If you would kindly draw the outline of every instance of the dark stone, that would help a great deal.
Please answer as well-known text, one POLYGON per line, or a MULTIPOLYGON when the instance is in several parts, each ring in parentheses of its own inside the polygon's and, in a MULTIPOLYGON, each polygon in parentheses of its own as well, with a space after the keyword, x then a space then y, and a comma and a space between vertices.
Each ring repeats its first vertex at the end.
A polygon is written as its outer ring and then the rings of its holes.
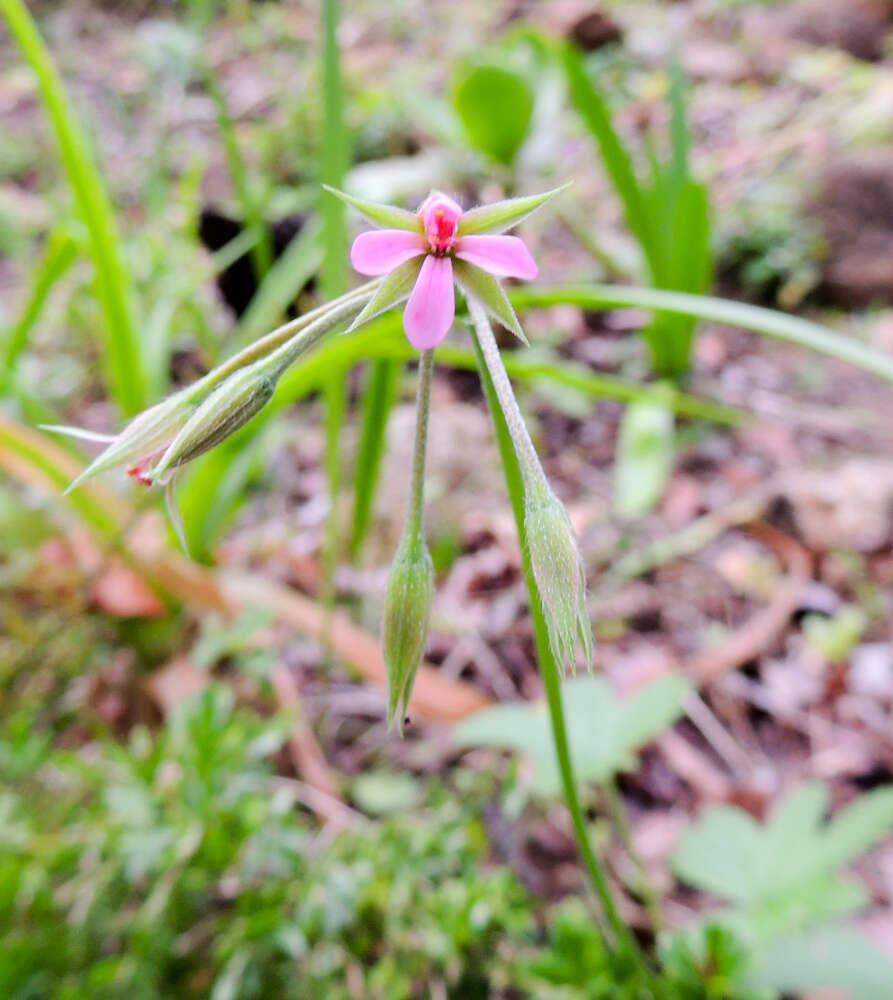
MULTIPOLYGON (((251 253, 247 252, 238 258, 217 276, 216 284, 224 300, 238 318, 245 312, 256 292, 259 284, 251 253)), ((217 252, 244 231, 244 223, 225 215, 214 208, 208 207, 201 211, 198 235, 203 245, 211 252, 217 252)), ((267 226, 271 238, 274 258, 278 258, 301 229, 305 221, 302 216, 290 215, 267 226)), ((295 289, 296 297, 302 289, 295 289)))
POLYGON ((607 45, 621 42, 623 38, 622 29, 604 12, 597 8, 579 18, 570 28, 568 32, 568 38, 584 51, 593 51, 607 45))
POLYGON ((823 291, 831 302, 850 308, 858 308, 872 304, 893 302, 893 151, 877 151, 852 156, 833 165, 827 170, 818 195, 812 207, 812 214, 818 219, 827 242, 828 252, 823 279, 823 291))

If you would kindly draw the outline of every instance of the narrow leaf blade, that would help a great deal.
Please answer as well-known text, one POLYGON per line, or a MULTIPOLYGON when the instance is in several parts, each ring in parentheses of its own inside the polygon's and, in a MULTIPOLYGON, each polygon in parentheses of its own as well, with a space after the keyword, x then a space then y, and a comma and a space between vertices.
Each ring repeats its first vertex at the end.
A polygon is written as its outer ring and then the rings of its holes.
POLYGON ((371 363, 362 402, 363 414, 362 430, 358 447, 354 492, 355 496, 352 534, 350 551, 353 558, 357 556, 367 533, 379 478, 389 415, 396 398, 396 389, 401 366, 397 360, 389 358, 380 358, 371 363))

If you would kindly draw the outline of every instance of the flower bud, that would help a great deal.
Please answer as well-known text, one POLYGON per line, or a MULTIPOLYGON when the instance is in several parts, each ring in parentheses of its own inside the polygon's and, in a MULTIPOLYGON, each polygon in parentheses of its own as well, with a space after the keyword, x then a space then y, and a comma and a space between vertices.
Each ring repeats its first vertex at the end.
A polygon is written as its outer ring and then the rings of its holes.
MULTIPOLYGON (((67 487, 67 493, 99 473, 118 466, 125 466, 133 473, 139 475, 160 455, 188 420, 196 408, 187 391, 173 395, 139 414, 118 434, 112 438, 108 447, 67 487)), ((77 437, 89 437, 77 428, 50 426, 45 429, 77 437)))
POLYGON ((431 556, 420 532, 405 532, 398 549, 391 570, 385 603, 383 627, 383 648, 388 677, 388 728, 392 726, 399 710, 399 728, 402 736, 404 718, 418 667, 424 654, 428 632, 434 585, 434 574, 431 556))
POLYGON ((173 470, 215 447, 244 426, 269 402, 275 390, 277 377, 270 373, 269 366, 262 362, 237 371, 219 386, 201 403, 170 444, 155 467, 148 474, 152 480, 165 481, 173 470))
POLYGON ((552 653, 561 672, 575 671, 577 638, 582 646, 587 668, 592 669, 593 639, 586 603, 586 589, 584 569, 573 529, 564 506, 547 486, 537 486, 526 494, 525 525, 529 558, 541 601, 552 653))

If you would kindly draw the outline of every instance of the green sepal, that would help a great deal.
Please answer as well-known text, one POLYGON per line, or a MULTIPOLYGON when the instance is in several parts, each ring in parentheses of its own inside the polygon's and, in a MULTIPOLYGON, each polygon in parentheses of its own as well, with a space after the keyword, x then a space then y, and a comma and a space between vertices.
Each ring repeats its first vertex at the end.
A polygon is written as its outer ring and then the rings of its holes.
POLYGON ((324 189, 344 202, 358 210, 371 222, 378 225, 416 232, 422 232, 422 225, 418 215, 407 210, 394 206, 362 200, 330 186, 323 184, 324 189))
POLYGON ((348 333, 386 312, 408 297, 418 277, 426 255, 421 254, 399 266, 384 277, 376 292, 348 329, 348 333))
POLYGON ((463 214, 458 224, 458 236, 491 233, 501 233, 517 225, 557 194, 567 189, 571 182, 541 194, 500 201, 471 209, 463 214))
POLYGON ((460 259, 454 259, 453 264, 455 279, 466 294, 476 298, 495 319, 517 336, 525 346, 530 346, 514 310, 499 282, 491 275, 478 267, 460 259))
MULTIPOLYGON (((195 394, 190 388, 177 393, 137 415, 130 422, 108 445, 65 489, 67 494, 98 474, 115 467, 138 463, 164 448, 188 420, 196 408, 192 398, 195 394)), ((45 429, 74 436, 85 437, 84 433, 74 429, 48 425, 45 429)))

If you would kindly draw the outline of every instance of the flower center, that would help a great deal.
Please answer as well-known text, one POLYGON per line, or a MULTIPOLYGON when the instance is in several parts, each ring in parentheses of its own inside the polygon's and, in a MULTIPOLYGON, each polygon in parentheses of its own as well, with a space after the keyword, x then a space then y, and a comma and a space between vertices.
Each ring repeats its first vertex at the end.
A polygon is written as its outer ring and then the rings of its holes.
POLYGON ((432 251, 437 254, 447 253, 455 244, 459 220, 461 216, 461 209, 455 202, 443 195, 433 195, 423 206, 421 212, 426 237, 432 251))

